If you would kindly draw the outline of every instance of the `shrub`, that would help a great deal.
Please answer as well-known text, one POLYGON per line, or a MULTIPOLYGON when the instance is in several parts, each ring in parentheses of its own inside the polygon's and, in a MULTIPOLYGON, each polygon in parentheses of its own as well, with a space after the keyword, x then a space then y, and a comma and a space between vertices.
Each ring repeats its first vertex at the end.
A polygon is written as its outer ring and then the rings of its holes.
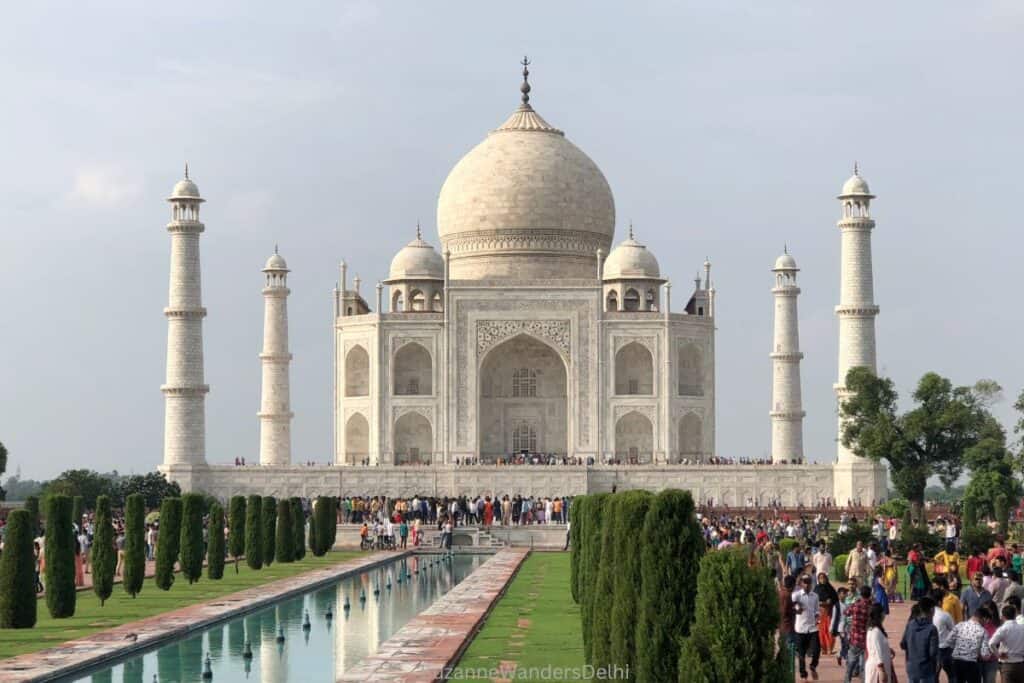
POLYGON ((145 500, 141 494, 130 494, 125 501, 125 549, 124 566, 122 572, 124 590, 134 597, 141 591, 144 579, 146 558, 145 530, 145 500))
POLYGON ((72 499, 66 495, 56 494, 48 497, 46 510, 45 561, 46 566, 45 577, 46 603, 52 618, 62 618, 74 616, 76 603, 74 553, 75 536, 71 528, 72 499))
POLYGON ((278 563, 292 563, 295 558, 295 552, 293 544, 294 536, 294 524, 292 518, 292 507, 289 500, 283 499, 277 503, 276 525, 276 535, 275 558, 278 563))
POLYGON ((570 588, 572 598, 578 605, 581 601, 581 594, 579 578, 581 564, 580 560, 582 551, 581 539, 585 531, 585 523, 588 513, 589 495, 579 495, 574 498, 572 503, 573 515, 570 528, 570 542, 571 546, 570 565, 570 588))
POLYGON ((262 499, 259 495, 250 495, 247 500, 246 506, 245 539, 245 552, 247 564, 250 568, 257 570, 261 569, 263 565, 262 556, 262 511, 261 507, 262 499))
POLYGON ((779 541, 779 551, 784 562, 788 554, 797 546, 797 539, 785 538, 779 541))
POLYGON ((223 579, 225 556, 224 517, 223 508, 215 501, 210 508, 208 528, 207 575, 212 580, 218 580, 223 579))
POLYGON ((834 557, 831 580, 843 582, 848 580, 845 569, 848 558, 848 554, 843 554, 834 557))
POLYGON ((688 634, 693 618, 699 560, 704 553, 705 545, 701 530, 696 520, 693 500, 689 491, 667 489, 655 496, 651 502, 640 534, 641 570, 642 579, 637 611, 636 651, 637 655, 637 679, 645 681, 677 681, 680 641, 688 634))
POLYGON ((943 538, 935 534, 929 533, 928 530, 913 526, 903 530, 900 535, 900 539, 894 543, 894 551, 898 554, 906 556, 914 544, 921 544, 923 554, 929 559, 943 549, 945 543, 943 538))
POLYGON ((276 546, 276 532, 277 500, 272 496, 264 496, 261 502, 262 528, 261 548, 263 549, 263 565, 269 567, 273 563, 276 546))
POLYGON ((72 512, 72 523, 76 529, 80 528, 82 524, 82 520, 85 511, 84 506, 84 496, 77 495, 73 497, 72 512))
POLYGON ((584 661, 588 664, 593 661, 593 642, 592 633, 594 593, 600 559, 603 517, 606 503, 611 494, 599 493, 592 496, 585 536, 583 540, 584 547, 580 580, 582 585, 586 587, 581 604, 581 619, 584 650, 584 661))
POLYGON ((37 603, 35 578, 34 535, 33 531, 37 522, 30 510, 12 510, 8 515, 4 549, 0 557, 0 628, 30 628, 35 625, 37 618, 37 603))
POLYGON ((760 681, 780 683, 785 680, 785 666, 775 647, 779 615, 776 589, 770 574, 766 569, 749 565, 747 551, 738 548, 710 553, 701 560, 697 584, 696 619, 692 631, 683 643, 678 665, 679 681, 687 683, 715 683, 719 681, 760 681))
POLYGON ((182 496, 182 515, 180 547, 180 567, 182 575, 191 584, 201 579, 204 556, 203 539, 203 514, 204 502, 203 495, 190 493, 182 496))
POLYGON ((964 527, 961 532, 960 542, 961 546, 961 552, 970 554, 974 554, 980 551, 985 552, 994 545, 995 537, 993 533, 988 527, 981 525, 975 525, 970 527, 964 527))
POLYGON ((885 517, 902 518, 910 509, 910 503, 904 498, 896 497, 890 499, 876 507, 874 513, 876 516, 880 515, 885 517))
POLYGON ((846 532, 838 534, 829 540, 829 547, 834 556, 840 554, 845 554, 855 547, 857 542, 860 541, 867 545, 878 540, 867 525, 855 524, 850 524, 846 532))
POLYGON ((174 582, 174 567, 179 555, 182 511, 182 498, 164 498, 161 505, 155 569, 155 583, 157 587, 165 591, 170 589, 174 582))
POLYGON ((614 591, 612 606, 610 644, 610 663, 630 672, 630 680, 636 680, 636 604, 639 597, 642 578, 641 572, 640 551, 637 545, 637 531, 643 528, 644 520, 653 497, 648 491, 637 490, 623 493, 614 523, 616 545, 614 591))
POLYGON ((228 539, 228 551, 234 560, 235 568, 238 574, 238 560, 245 552, 246 499, 242 496, 235 496, 230 499, 228 523, 229 530, 228 539))
POLYGON ((111 514, 110 497, 101 494, 96 500, 95 519, 95 532, 92 553, 92 567, 93 589, 103 606, 112 593, 114 576, 117 560, 111 514))
POLYGON ((611 611, 613 606, 617 545, 615 539, 616 521, 620 513, 623 494, 613 494, 605 500, 601 516, 602 522, 598 561, 596 567, 596 576, 590 601, 591 635, 591 659, 587 661, 596 668, 607 669, 610 662, 611 611))
POLYGON ((40 505, 39 498, 35 496, 28 496, 25 500, 24 509, 30 513, 30 529, 33 539, 40 535, 41 526, 40 517, 40 505))
POLYGON ((293 526, 293 556, 295 560, 302 560, 305 555, 305 515, 302 507, 301 500, 297 497, 292 497, 289 501, 291 507, 291 511, 293 526))

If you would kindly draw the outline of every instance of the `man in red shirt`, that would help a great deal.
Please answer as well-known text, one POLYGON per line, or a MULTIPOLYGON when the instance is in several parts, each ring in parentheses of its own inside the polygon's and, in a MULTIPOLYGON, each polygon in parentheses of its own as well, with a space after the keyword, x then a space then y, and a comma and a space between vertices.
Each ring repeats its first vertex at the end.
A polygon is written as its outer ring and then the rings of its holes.
POLYGON ((990 567, 994 567, 993 562, 996 558, 1003 558, 1004 564, 1008 565, 1010 560, 1008 551, 1006 549, 1002 541, 996 540, 992 548, 988 551, 987 560, 990 567))
POLYGON ((872 589, 870 585, 863 585, 860 589, 860 598, 849 607, 846 614, 850 620, 848 658, 844 681, 850 683, 854 677, 861 676, 863 671, 866 657, 866 640, 868 616, 872 603, 872 589))
POLYGON ((986 563, 984 551, 979 551, 967 559, 966 570, 968 576, 972 577, 977 573, 981 572, 983 567, 986 563))

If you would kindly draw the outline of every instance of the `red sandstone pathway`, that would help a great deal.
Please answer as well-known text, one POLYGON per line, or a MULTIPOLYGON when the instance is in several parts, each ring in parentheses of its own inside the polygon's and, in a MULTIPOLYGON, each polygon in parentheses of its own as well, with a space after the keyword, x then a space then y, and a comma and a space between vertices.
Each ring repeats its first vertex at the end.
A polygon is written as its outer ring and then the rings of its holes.
MULTIPOLYGON (((905 658, 903 652, 899 647, 899 642, 902 636, 903 630, 909 618, 912 602, 903 603, 890 605, 890 614, 886 617, 884 625, 889 637, 889 642, 894 654, 894 662, 898 680, 907 681, 905 666, 905 658)), ((843 667, 837 666, 835 656, 827 657, 823 656, 819 664, 818 671, 821 683, 843 683, 845 672, 845 662, 843 667)), ((796 680, 801 681, 797 671, 796 680)))

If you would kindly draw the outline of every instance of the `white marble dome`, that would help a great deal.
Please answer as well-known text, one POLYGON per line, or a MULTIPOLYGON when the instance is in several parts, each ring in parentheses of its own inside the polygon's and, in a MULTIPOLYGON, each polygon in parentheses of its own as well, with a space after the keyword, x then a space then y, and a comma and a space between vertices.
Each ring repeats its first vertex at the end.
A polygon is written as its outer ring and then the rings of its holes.
POLYGON ((192 180, 186 177, 175 184, 171 194, 171 198, 200 198, 198 187, 192 180))
POLYGON ((389 272, 389 281, 415 279, 444 279, 444 262, 432 245, 417 237, 400 250, 392 260, 389 272))
POLYGON ((604 280, 615 279, 633 279, 660 278, 660 268, 655 256, 642 244, 636 241, 631 235, 613 249, 605 261, 603 269, 603 276, 604 280))
POLYGON ((855 171, 854 175, 849 178, 843 185, 842 189, 841 196, 858 195, 870 195, 870 190, 866 181, 855 171))
POLYGON ((797 270, 797 265, 795 260, 787 251, 784 254, 779 256, 776 261, 773 270, 797 270))
POLYGON ((438 201, 437 220, 442 247, 451 253, 451 278, 456 279, 535 279, 594 278, 597 248, 607 252, 614 234, 615 210, 612 192, 601 170, 587 155, 566 138, 563 132, 551 126, 525 103, 456 164, 443 184, 438 201))
POLYGON ((288 271, 286 260, 282 257, 275 251, 275 252, 267 261, 263 270, 265 271, 272 270, 281 270, 288 271))

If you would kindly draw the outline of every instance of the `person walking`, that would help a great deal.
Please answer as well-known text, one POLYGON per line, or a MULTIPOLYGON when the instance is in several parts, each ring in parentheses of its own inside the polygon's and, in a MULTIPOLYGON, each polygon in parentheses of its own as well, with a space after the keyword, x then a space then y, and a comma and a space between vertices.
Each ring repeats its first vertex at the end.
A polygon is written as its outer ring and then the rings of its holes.
POLYGON ((861 586, 870 586, 871 576, 871 568, 865 548, 862 541, 857 541, 856 546, 850 551, 844 568, 847 576, 857 578, 861 586))
POLYGON ((989 640, 989 649, 999 654, 999 670, 1003 683, 1024 683, 1024 625, 1017 622, 1017 609, 1011 605, 1005 605, 1002 610, 1003 622, 989 640))
POLYGON ((950 637, 952 652, 953 670, 957 683, 981 683, 982 679, 981 659, 989 654, 988 638, 981 620, 980 610, 975 610, 967 620, 956 625, 950 637))
POLYGON ((979 571, 972 576, 971 584, 961 597, 961 603, 963 610, 964 619, 970 619, 981 606, 992 602, 992 595, 988 590, 983 587, 984 583, 984 575, 979 571))
POLYGON ((792 576, 785 576, 782 583, 782 587, 778 589, 778 594, 780 617, 779 633, 781 642, 796 648, 795 623, 796 614, 792 597, 797 583, 792 576))
POLYGON ((870 585, 860 585, 860 598, 853 603, 847 610, 849 621, 849 628, 848 633, 849 645, 844 683, 851 683, 853 678, 860 676, 865 670, 866 641, 870 611, 872 606, 871 597, 872 592, 870 585))
POLYGON ((820 602, 817 595, 811 589, 812 580, 810 576, 804 574, 800 579, 799 587, 792 595, 795 617, 794 628, 797 647, 797 654, 800 674, 803 681, 808 679, 808 669, 806 659, 809 653, 811 659, 810 664, 811 677, 817 681, 819 677, 817 671, 820 655, 819 629, 818 622, 820 610, 820 602))
POLYGON ((407 548, 407 544, 409 532, 409 526, 406 520, 403 518, 400 524, 399 528, 400 542, 400 546, 403 550, 407 548))
POLYGON ((866 658, 864 668, 864 683, 893 683, 892 652, 887 639, 888 637, 883 625, 885 615, 880 605, 871 605, 868 620, 868 628, 866 636, 866 658))
POLYGON ((834 654, 833 617, 834 610, 839 600, 838 594, 835 589, 830 583, 826 572, 818 572, 817 577, 817 584, 813 590, 818 597, 820 605, 819 634, 819 641, 822 654, 830 656, 834 654))
MULTIPOLYGON (((930 596, 935 604, 932 622, 937 629, 939 652, 939 660, 941 668, 946 673, 948 681, 955 681, 955 676, 953 671, 952 656, 952 648, 950 637, 955 626, 956 622, 951 614, 941 607, 944 602, 946 595, 943 589, 940 587, 933 590, 930 596)), ((956 602, 958 608, 960 603, 956 602)))
POLYGON ((940 664, 939 641, 938 630, 933 623, 935 603, 931 598, 926 596, 913 606, 910 619, 905 628, 899 646, 906 654, 906 667, 909 683, 936 683, 940 664))
POLYGON ((786 560, 787 568, 790 575, 799 580, 800 577, 807 565, 807 559, 800 544, 796 544, 787 555, 786 560))

